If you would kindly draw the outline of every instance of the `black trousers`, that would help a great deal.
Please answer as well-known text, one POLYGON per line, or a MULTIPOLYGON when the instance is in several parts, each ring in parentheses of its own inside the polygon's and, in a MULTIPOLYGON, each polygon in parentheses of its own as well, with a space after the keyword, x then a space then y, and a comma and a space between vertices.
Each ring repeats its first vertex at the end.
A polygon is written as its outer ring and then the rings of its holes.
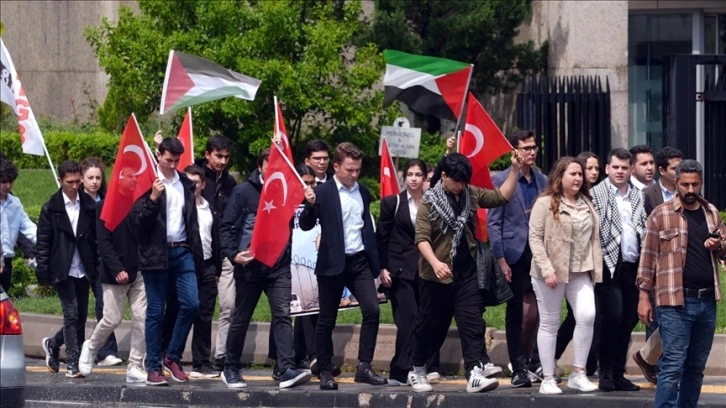
MULTIPOLYGON (((509 358, 515 372, 521 370, 528 368, 527 360, 525 353, 523 339, 523 324, 524 296, 526 292, 532 292, 530 272, 532 255, 528 245, 519 260, 510 266, 512 275, 510 285, 513 295, 507 302, 505 316, 506 339, 509 358)), ((532 365, 539 365, 539 358, 535 346, 531 353, 530 357, 532 365)))
POLYGON ((318 320, 318 314, 295 317, 294 324, 294 336, 295 358, 297 362, 305 360, 306 358, 311 361, 317 356, 315 340, 315 333, 318 320))
POLYGON ((638 262, 632 263, 619 261, 616 267, 615 274, 611 277, 608 267, 604 264, 603 273, 603 282, 595 287, 596 300, 599 304, 601 319, 601 331, 599 360, 601 373, 618 377, 624 375, 628 349, 632 331, 638 321, 637 308, 639 296, 639 290, 635 284, 638 262))
POLYGON ((347 255, 344 270, 339 276, 317 276, 320 308, 316 330, 316 341, 318 365, 322 372, 331 371, 333 367, 332 363, 333 349, 332 333, 335 327, 341 298, 344 287, 347 287, 359 302, 362 318, 360 333, 358 361, 370 363, 373 359, 379 326, 379 317, 380 313, 376 289, 370 267, 364 251, 353 255, 347 255))
POLYGON ((0 274, 0 284, 8 295, 9 296, 10 291, 12 283, 12 262, 13 258, 11 257, 9 258, 4 258, 3 262, 4 266, 2 274, 0 274))
MULTIPOLYGON (((397 328, 395 347, 395 353, 390 364, 390 378, 405 383, 407 379, 407 374, 412 369, 411 356, 413 345, 413 334, 416 316, 418 312, 419 300, 419 278, 417 274, 414 280, 394 278, 392 286, 389 291, 389 296, 392 306, 393 318, 397 328)), ((435 351, 428 360, 426 366, 431 371, 437 371, 440 365, 439 358, 439 347, 434 347, 435 351)), ((448 329, 443 332, 448 334, 448 329)))
POLYGON ((85 327, 88 311, 89 289, 89 280, 85 277, 81 278, 69 277, 65 281, 54 284, 60 300, 63 312, 63 327, 52 337, 50 346, 56 353, 65 342, 67 360, 68 364, 77 363, 80 356, 80 348, 85 340, 85 327))
MULTIPOLYGON (((555 355, 555 359, 559 360, 569 344, 572 340, 576 323, 573 312, 568 301, 567 303, 567 315, 565 319, 558 330, 555 355)), ((596 309, 595 321, 593 327, 593 337, 586 365, 586 372, 590 374, 594 373, 597 369, 600 339, 600 319, 599 303, 596 295, 595 303, 596 309)))
POLYGON ((243 367, 241 359, 247 332, 255 309, 263 291, 267 296, 272 317, 271 325, 273 330, 277 353, 277 373, 284 373, 287 369, 295 366, 294 355, 292 325, 290 314, 290 303, 292 298, 291 287, 291 276, 289 272, 272 279, 260 279, 252 281, 245 281, 241 279, 235 279, 236 296, 235 307, 229 329, 226 345, 225 370, 239 370, 243 367))
MULTIPOLYGON (((95 301, 95 314, 97 322, 100 322, 103 317, 103 309, 104 305, 103 300, 103 289, 99 278, 90 283, 93 290, 95 301)), ((98 361, 105 359, 108 355, 118 356, 118 349, 115 334, 112 332, 99 350, 96 357, 98 361)))
POLYGON ((192 362, 193 368, 200 368, 206 364, 210 363, 212 335, 212 324, 217 295, 218 291, 216 281, 216 273, 217 269, 213 259, 204 261, 202 266, 201 275, 197 275, 197 280, 199 303, 199 308, 193 324, 192 349, 192 362))
POLYGON ((465 367, 467 374, 477 364, 490 362, 484 340, 486 325, 483 318, 484 308, 477 284, 476 274, 472 273, 465 277, 458 280, 456 274, 453 283, 445 284, 421 279, 419 285, 420 302, 413 330, 411 362, 413 366, 424 366, 441 343, 440 333, 448 332, 452 317, 456 319, 461 345, 465 367))

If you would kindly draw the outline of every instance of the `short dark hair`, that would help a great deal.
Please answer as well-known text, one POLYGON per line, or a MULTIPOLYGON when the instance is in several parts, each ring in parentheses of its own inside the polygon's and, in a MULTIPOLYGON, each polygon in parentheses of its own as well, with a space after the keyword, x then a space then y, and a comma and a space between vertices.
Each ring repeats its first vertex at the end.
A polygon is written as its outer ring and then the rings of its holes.
POLYGON ((13 162, 3 157, 0 161, 0 183, 4 183, 13 182, 17 179, 18 173, 18 169, 13 162))
POLYGON ((683 159, 684 157, 683 153, 679 149, 669 146, 665 146, 655 154, 654 160, 657 168, 666 169, 668 168, 669 162, 671 159, 678 158, 683 159))
POLYGON ((430 164, 426 164, 426 174, 430 173, 435 171, 435 167, 434 166, 430 164))
POLYGON ((357 146, 352 143, 348 142, 343 142, 336 147, 334 155, 333 162, 339 164, 343 162, 345 158, 350 158, 353 160, 362 160, 363 154, 361 150, 357 146))
POLYGON ((173 155, 180 155, 184 153, 184 147, 182 143, 175 137, 165 137, 159 145, 158 148, 159 153, 162 155, 167 151, 173 155))
POLYGON ((296 170, 297 172, 301 177, 307 175, 315 176, 315 173, 313 169, 309 166, 303 163, 296 165, 296 170))
POLYGON ((310 158, 314 152, 322 151, 329 152, 329 147, 325 141, 318 139, 314 139, 307 142, 305 149, 305 158, 310 158))
POLYGON ((223 150, 231 150, 233 145, 232 140, 220 134, 213 134, 208 140, 206 144, 206 152, 211 153, 214 151, 223 150))
POLYGON ((632 165, 634 158, 629 151, 623 148, 613 148, 608 154, 607 160, 607 164, 610 164, 613 156, 621 160, 626 160, 632 165))
POLYGON ((405 179, 405 177, 407 173, 410 168, 415 166, 419 167, 424 174, 424 180, 428 174, 426 165, 422 160, 415 158, 412 159, 408 160, 403 169, 403 175, 405 179))
POLYGON ((472 168, 468 159, 463 155, 459 153, 451 153, 442 159, 442 172, 446 174, 447 177, 452 179, 455 181, 469 183, 472 175, 472 168))
POLYGON ((513 147, 517 147, 520 141, 523 141, 527 139, 535 137, 536 141, 535 133, 530 130, 515 130, 509 137, 509 141, 513 147))
POLYGON ((58 178, 63 179, 66 174, 70 174, 77 173, 82 174, 82 166, 78 162, 71 160, 64 160, 58 167, 58 178))
POLYGON ((271 153, 270 148, 265 148, 258 154, 257 159, 257 163, 258 167, 262 167, 262 166, 265 161, 269 161, 270 151, 271 153))
POLYGON ((679 179, 681 174, 686 173, 698 173, 702 180, 703 177, 703 169, 701 165, 698 161, 691 159, 684 159, 676 168, 675 173, 675 178, 679 179))
POLYGON ((195 164, 191 164, 184 168, 184 173, 188 173, 189 174, 199 176, 200 180, 205 181, 205 173, 203 169, 199 166, 195 164))
POLYGON ((649 146, 645 145, 635 145, 629 149, 630 154, 632 155, 633 161, 636 160, 638 154, 648 153, 652 155, 653 155, 652 149, 649 146))

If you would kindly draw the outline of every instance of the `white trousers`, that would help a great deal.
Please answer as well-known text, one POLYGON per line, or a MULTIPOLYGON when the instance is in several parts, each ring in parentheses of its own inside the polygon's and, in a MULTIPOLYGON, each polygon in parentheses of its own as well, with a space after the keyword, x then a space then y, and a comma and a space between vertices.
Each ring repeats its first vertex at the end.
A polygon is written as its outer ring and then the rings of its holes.
POLYGON ((553 376, 555 368, 555 354, 557 334, 560 324, 560 317, 563 297, 566 297, 572 308, 576 322, 573 337, 574 353, 572 366, 581 368, 585 368, 592 341, 595 316, 595 305, 593 284, 589 273, 570 273, 569 283, 560 283, 554 288, 548 287, 543 279, 531 278, 539 309, 540 321, 537 338, 540 358, 544 376, 553 376))
POLYGON ((225 257, 222 264, 221 273, 218 283, 218 292, 220 309, 218 322, 216 342, 214 355, 215 359, 221 358, 226 355, 226 344, 229 328, 232 318, 232 314, 234 310, 236 294, 234 275, 234 268, 230 261, 225 257))
POLYGON ((142 274, 138 273, 135 280, 129 284, 120 285, 108 284, 102 284, 104 305, 103 312, 103 318, 97 324, 90 338, 90 349, 99 350, 111 334, 122 322, 127 298, 129 302, 132 320, 130 342, 129 367, 136 366, 141 369, 144 356, 146 352, 145 333, 145 323, 147 303, 145 289, 142 274))

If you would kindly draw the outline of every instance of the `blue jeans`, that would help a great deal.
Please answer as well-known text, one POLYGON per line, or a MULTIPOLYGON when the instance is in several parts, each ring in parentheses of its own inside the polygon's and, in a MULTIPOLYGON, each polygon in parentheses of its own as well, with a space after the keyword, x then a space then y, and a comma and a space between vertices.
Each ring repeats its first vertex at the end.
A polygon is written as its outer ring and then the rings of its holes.
POLYGON ((164 314, 166 304, 168 287, 174 285, 178 294, 179 310, 167 353, 167 357, 172 360, 181 358, 187 338, 199 306, 196 272, 193 257, 189 249, 185 247, 177 247, 168 249, 168 269, 143 271, 143 276, 147 299, 147 307, 145 327, 145 334, 147 354, 145 364, 148 372, 161 371, 162 358, 161 353, 161 343, 164 314))
POLYGON ((663 356, 659 364, 658 385, 656 389, 655 407, 675 407, 684 408, 696 407, 699 399, 703 378, 703 374, 708 356, 712 347, 716 322, 716 304, 713 298, 707 299, 699 299, 691 297, 685 297, 685 306, 660 306, 656 308, 656 315, 662 337, 663 351, 663 356))

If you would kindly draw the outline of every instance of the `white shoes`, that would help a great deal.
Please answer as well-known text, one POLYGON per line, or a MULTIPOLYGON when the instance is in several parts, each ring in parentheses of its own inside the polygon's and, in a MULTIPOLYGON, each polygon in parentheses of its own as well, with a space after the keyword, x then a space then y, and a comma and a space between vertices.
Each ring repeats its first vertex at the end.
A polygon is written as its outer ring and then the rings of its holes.
POLYGON ((93 367, 97 352, 94 350, 90 349, 90 340, 86 340, 83 344, 78 364, 78 368, 81 374, 85 377, 89 376, 92 373, 93 367))
MULTIPOLYGON (((479 366, 475 366, 471 371, 466 390, 467 392, 472 393, 483 392, 492 390, 498 387, 499 383, 497 379, 487 378, 486 373, 486 366, 483 368, 479 366)), ((491 365, 499 370, 501 373, 501 368, 491 365)))
POLYGON ((408 383, 410 383, 414 392, 429 392, 433 391, 433 387, 429 383, 427 377, 426 372, 424 367, 413 367, 413 369, 409 372, 408 377, 408 383))
POLYGON ((491 378, 500 376, 502 372, 502 368, 495 365, 491 363, 488 363, 484 365, 482 370, 484 377, 491 378))
POLYGON ((113 355, 108 355, 106 358, 98 362, 97 365, 100 367, 109 367, 123 364, 123 360, 113 355))
POLYGON ((598 390, 598 386, 592 383, 587 377, 584 373, 576 373, 574 372, 569 375, 567 384, 568 388, 576 389, 582 392, 592 392, 598 390))
POLYGON ((553 395, 562 394, 562 391, 557 384, 553 377, 546 377, 542 382, 539 389, 539 394, 553 395))
POLYGON ((145 383, 148 374, 139 367, 135 365, 129 365, 127 370, 126 379, 126 383, 145 383))

